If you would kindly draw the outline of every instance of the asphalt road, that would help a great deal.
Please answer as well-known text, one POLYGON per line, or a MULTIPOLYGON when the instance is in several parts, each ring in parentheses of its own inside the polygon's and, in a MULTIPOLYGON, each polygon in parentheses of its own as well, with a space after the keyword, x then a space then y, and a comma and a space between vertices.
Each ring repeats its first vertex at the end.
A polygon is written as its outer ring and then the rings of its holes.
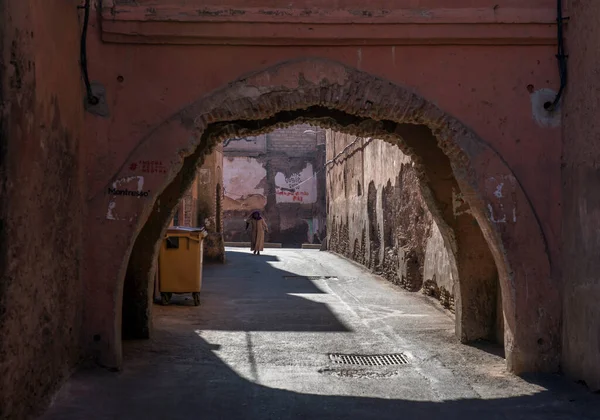
POLYGON ((201 307, 194 307, 190 296, 175 296, 171 306, 154 306, 155 332, 152 340, 124 343, 125 366, 123 372, 115 373, 92 367, 82 369, 63 387, 43 420, 146 419, 477 419, 600 419, 600 396, 557 375, 520 378, 506 373, 500 349, 491 345, 463 346, 454 337, 454 321, 438 304, 419 294, 406 292, 358 266, 332 254, 311 250, 267 250, 259 257, 242 250, 228 249, 226 265, 205 266, 201 307), (358 365, 333 363, 330 353, 357 355, 404 354, 408 363, 397 365, 358 365))

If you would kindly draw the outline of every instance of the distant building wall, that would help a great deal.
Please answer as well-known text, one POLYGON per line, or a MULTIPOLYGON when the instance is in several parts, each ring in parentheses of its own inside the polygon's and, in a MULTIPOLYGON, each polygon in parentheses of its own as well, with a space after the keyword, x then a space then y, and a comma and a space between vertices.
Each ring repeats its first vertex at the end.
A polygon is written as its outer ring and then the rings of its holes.
POLYGON ((323 130, 303 124, 255 137, 226 140, 224 150, 224 194, 225 240, 230 241, 248 241, 244 221, 253 210, 262 211, 269 226, 267 240, 281 243, 285 246, 297 246, 308 242, 319 241, 325 234, 325 175, 323 169, 325 157, 325 138, 323 130))
POLYGON ((225 256, 223 234, 223 145, 217 145, 211 154, 206 157, 202 165, 198 168, 195 179, 184 195, 179 204, 171 225, 194 227, 199 225, 204 227, 210 232, 204 242, 204 259, 211 261, 224 261, 225 256))

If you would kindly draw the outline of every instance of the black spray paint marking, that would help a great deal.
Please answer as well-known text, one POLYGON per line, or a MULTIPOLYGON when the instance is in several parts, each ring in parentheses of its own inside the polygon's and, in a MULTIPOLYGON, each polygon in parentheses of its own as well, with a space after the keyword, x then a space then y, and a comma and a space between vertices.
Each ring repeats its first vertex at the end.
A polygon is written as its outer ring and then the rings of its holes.
POLYGON ((133 191, 126 189, 125 189, 108 188, 108 194, 115 196, 121 196, 138 197, 136 198, 144 197, 148 197, 150 193, 150 190, 146 191, 133 191))

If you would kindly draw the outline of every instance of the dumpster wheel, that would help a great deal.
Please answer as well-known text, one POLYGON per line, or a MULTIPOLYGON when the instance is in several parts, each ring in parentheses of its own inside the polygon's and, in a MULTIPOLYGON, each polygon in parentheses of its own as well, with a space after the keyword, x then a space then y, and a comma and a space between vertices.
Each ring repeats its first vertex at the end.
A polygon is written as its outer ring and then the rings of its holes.
POLYGON ((171 299, 172 295, 173 294, 168 292, 165 292, 161 293, 161 304, 166 306, 167 305, 168 305, 171 299))
POLYGON ((192 293, 195 307, 196 306, 200 306, 200 294, 199 292, 196 292, 192 293))

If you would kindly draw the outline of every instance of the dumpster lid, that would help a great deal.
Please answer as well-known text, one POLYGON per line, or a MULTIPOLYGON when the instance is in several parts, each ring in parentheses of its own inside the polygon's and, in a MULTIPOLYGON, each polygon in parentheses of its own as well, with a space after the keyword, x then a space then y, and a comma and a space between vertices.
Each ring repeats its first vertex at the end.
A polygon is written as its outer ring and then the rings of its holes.
POLYGON ((207 230, 203 227, 193 227, 175 226, 171 226, 173 227, 169 227, 167 232, 201 232, 207 230))

